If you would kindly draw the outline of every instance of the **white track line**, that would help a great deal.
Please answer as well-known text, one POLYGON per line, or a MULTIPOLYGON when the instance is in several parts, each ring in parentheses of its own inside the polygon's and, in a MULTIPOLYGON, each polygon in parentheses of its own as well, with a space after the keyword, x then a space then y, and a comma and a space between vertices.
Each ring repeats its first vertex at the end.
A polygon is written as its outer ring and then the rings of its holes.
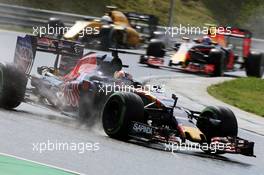
POLYGON ((12 155, 4 153, 0 153, 0 155, 5 156, 11 157, 14 158, 21 160, 22 160, 33 163, 40 165, 41 165, 52 168, 64 171, 70 173, 72 173, 78 175, 86 175, 78 172, 77 172, 66 169, 51 165, 43 163, 42 163, 35 161, 27 159, 12 155))

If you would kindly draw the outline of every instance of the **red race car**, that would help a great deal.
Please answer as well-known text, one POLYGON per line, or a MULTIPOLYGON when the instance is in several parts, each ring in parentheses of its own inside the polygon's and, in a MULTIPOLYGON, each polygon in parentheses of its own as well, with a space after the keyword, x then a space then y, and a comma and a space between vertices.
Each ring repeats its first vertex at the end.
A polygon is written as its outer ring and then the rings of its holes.
MULTIPOLYGON (((237 28, 221 28, 224 30, 217 30, 214 34, 210 33, 206 36, 201 39, 190 40, 189 38, 184 38, 184 42, 180 43, 176 43, 174 47, 170 49, 171 53, 170 57, 169 66, 177 66, 182 70, 192 72, 200 72, 212 75, 213 76, 221 76, 227 71, 234 71, 240 69, 245 69, 247 76, 262 77, 264 70, 264 53, 256 53, 251 51, 251 39, 252 35, 250 31, 245 30, 237 28)), ((163 42, 157 40, 152 42, 148 46, 146 55, 141 57, 140 63, 144 63, 153 66, 159 67, 163 65, 164 61, 165 51, 165 47, 163 42)))

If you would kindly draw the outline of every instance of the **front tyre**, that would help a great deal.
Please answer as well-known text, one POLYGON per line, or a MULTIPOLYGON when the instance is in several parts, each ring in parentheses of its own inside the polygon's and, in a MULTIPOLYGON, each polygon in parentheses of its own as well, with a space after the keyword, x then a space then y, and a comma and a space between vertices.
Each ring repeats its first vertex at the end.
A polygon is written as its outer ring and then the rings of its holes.
POLYGON ((141 55, 139 61, 140 64, 145 64, 146 63, 148 59, 147 56, 143 55, 141 55))
POLYGON ((121 140, 128 140, 129 124, 133 121, 141 121, 144 117, 144 105, 142 99, 137 94, 131 93, 119 92, 115 92, 117 93, 112 94, 107 101, 104 107, 102 119, 103 125, 104 130, 107 135, 113 138, 121 140))
POLYGON ((209 57, 210 63, 211 61, 214 66, 214 70, 212 76, 215 77, 219 77, 224 75, 225 65, 225 59, 222 52, 216 49, 212 49, 209 54, 209 57))
POLYGON ((146 50, 146 54, 147 56, 151 56, 161 58, 165 56, 165 50, 164 52, 165 46, 164 42, 163 42, 159 40, 154 39, 150 41, 146 50))
POLYGON ((203 133, 206 137, 207 141, 210 142, 212 137, 228 137, 226 136, 236 137, 238 132, 238 126, 236 118, 234 114, 229 108, 223 107, 216 107, 210 106, 208 107, 207 107, 201 112, 200 116, 197 121, 197 126, 203 133))

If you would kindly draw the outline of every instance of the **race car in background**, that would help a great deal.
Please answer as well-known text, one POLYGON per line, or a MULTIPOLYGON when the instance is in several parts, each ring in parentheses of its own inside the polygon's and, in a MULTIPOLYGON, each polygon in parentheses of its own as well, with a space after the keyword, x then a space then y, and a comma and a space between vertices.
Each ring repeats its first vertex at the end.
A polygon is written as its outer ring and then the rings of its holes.
POLYGON ((102 122, 105 133, 114 139, 125 140, 133 139, 147 143, 168 143, 180 145, 185 145, 189 142, 200 145, 200 148, 207 153, 232 153, 241 154, 247 156, 254 156, 254 142, 249 141, 238 137, 238 126, 236 118, 232 111, 223 107, 207 107, 201 112, 191 110, 177 105, 178 98, 173 93, 171 97, 166 97, 159 87, 155 88, 146 87, 140 83, 134 81, 130 75, 122 71, 122 67, 126 67, 118 56, 118 51, 114 50, 112 55, 103 54, 92 52, 83 55, 83 48, 79 43, 62 40, 27 35, 24 37, 18 37, 17 42, 14 61, 12 64, 0 64, 0 107, 8 109, 12 109, 18 106, 23 102, 38 104, 71 116, 77 116, 85 121, 97 113, 99 119, 102 110, 102 122), (49 67, 45 65, 37 68, 37 75, 32 75, 31 72, 37 51, 55 54, 55 58, 54 67, 49 67), (116 85, 129 85, 130 89, 128 90, 116 85), (110 94, 105 94, 107 89, 110 94), (108 87, 116 87, 109 90, 108 87), (71 64, 64 64, 69 61, 71 64))
POLYGON ((166 55, 166 51, 170 51, 170 60, 168 65, 171 67, 176 66, 182 70, 197 73, 195 72, 200 72, 208 74, 214 76, 223 76, 224 72, 237 70, 241 69, 245 69, 247 76, 262 77, 264 72, 264 54, 251 51, 251 43, 252 33, 246 30, 237 28, 229 28, 227 32, 226 28, 220 32, 222 33, 217 33, 218 29, 214 35, 209 33, 208 36, 204 36, 204 38, 200 40, 198 39, 191 40, 188 38, 184 37, 182 43, 176 43, 173 48, 165 49, 165 44, 161 41, 155 40, 148 45, 146 55, 140 57, 140 63, 147 64, 150 66, 158 67, 163 66, 164 61, 163 57, 166 55))
POLYGON ((114 48, 128 48, 132 47, 135 48, 152 38, 156 29, 158 22, 158 18, 152 15, 129 12, 125 13, 118 11, 116 7, 111 6, 107 6, 107 12, 102 18, 98 19, 90 20, 78 21, 71 27, 69 31, 63 35, 63 38, 67 40, 77 40, 83 43, 88 47, 106 50, 111 47, 114 48))
POLYGON ((132 12, 127 12, 123 13, 125 14, 129 21, 130 25, 140 33, 140 38, 144 41, 142 42, 147 42, 151 40, 153 38, 160 34, 157 30, 157 27, 159 23, 159 19, 155 16, 153 15, 140 13, 132 12))

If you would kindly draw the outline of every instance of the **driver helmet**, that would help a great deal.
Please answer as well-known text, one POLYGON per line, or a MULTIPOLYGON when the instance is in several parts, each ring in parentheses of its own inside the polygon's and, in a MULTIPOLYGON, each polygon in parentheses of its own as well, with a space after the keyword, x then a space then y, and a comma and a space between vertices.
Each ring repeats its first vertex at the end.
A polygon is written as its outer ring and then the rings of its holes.
POLYGON ((119 70, 121 71, 116 71, 114 74, 114 78, 116 79, 120 79, 125 78, 126 74, 123 70, 119 70))
POLYGON ((120 79, 133 80, 133 78, 131 74, 124 72, 126 71, 121 70, 120 71, 116 71, 114 74, 114 78, 116 79, 120 79))
POLYGON ((108 23, 112 23, 112 20, 110 16, 106 15, 105 15, 101 18, 102 22, 108 23))
POLYGON ((202 39, 202 44, 209 45, 213 44, 212 43, 212 41, 210 37, 208 36, 204 36, 202 39))

